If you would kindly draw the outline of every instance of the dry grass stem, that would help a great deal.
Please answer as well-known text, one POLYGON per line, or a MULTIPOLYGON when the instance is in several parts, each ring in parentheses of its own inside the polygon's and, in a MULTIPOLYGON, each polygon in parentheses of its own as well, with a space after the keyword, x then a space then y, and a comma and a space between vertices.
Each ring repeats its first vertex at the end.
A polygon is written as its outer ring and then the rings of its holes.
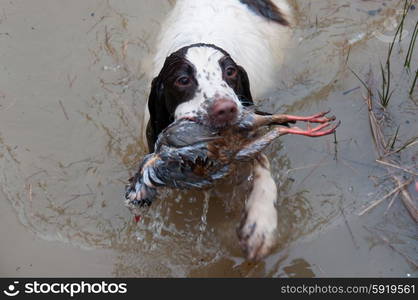
POLYGON ((412 179, 405 182, 403 183, 380 199, 375 201, 357 215, 361 216, 368 212, 375 207, 381 203, 389 197, 402 190, 405 186, 409 185, 412 181, 412 179))
POLYGON ((376 162, 377 162, 386 166, 387 166, 398 169, 403 170, 403 171, 413 175, 416 176, 418 176, 418 173, 416 173, 412 171, 397 165, 389 163, 389 162, 384 161, 377 159, 376 162))

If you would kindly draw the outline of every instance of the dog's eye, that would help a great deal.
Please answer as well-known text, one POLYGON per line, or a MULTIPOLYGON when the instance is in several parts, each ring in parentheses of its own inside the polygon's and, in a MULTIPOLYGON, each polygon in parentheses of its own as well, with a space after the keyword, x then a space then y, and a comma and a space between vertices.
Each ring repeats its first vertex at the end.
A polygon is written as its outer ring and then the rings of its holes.
POLYGON ((192 81, 190 77, 188 76, 182 76, 176 79, 178 80, 175 81, 175 85, 176 85, 180 87, 186 87, 190 85, 191 85, 192 81))
POLYGON ((226 77, 232 79, 230 78, 234 78, 237 74, 237 69, 235 67, 231 66, 230 66, 226 68, 225 73, 226 77))

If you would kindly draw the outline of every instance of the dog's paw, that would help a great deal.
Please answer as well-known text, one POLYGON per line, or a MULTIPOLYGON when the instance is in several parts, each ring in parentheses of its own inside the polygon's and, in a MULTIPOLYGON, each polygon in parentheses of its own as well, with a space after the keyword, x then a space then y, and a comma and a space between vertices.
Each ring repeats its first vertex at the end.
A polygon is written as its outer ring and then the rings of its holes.
POLYGON ((277 214, 274 207, 273 207, 271 212, 262 214, 252 212, 246 214, 242 220, 241 224, 237 230, 240 245, 248 260, 257 261, 266 256, 274 245, 276 240, 277 218, 277 214))

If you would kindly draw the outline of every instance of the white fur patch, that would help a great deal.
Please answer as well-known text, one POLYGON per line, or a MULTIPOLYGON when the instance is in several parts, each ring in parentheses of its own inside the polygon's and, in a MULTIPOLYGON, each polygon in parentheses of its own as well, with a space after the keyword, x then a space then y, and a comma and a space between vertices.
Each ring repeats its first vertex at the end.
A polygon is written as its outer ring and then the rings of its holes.
POLYGON ((240 243, 246 252, 248 258, 257 260, 266 255, 273 246, 275 242, 277 223, 277 211, 275 205, 277 194, 277 188, 270 171, 268 160, 263 154, 264 167, 259 162, 255 161, 253 174, 254 176, 253 189, 245 205, 245 218, 239 230, 239 235, 241 239, 240 243))

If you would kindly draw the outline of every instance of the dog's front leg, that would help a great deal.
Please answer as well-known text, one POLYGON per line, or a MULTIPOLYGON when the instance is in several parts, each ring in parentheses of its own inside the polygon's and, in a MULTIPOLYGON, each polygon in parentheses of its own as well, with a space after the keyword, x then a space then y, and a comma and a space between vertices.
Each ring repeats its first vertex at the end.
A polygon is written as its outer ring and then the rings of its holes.
POLYGON ((238 235, 241 246, 249 260, 259 260, 267 254, 274 244, 275 240, 277 225, 277 213, 275 205, 277 194, 277 188, 270 171, 270 165, 268 159, 265 155, 261 154, 254 162, 253 181, 253 188, 249 197, 245 205, 244 211, 240 225, 238 229, 238 235))

